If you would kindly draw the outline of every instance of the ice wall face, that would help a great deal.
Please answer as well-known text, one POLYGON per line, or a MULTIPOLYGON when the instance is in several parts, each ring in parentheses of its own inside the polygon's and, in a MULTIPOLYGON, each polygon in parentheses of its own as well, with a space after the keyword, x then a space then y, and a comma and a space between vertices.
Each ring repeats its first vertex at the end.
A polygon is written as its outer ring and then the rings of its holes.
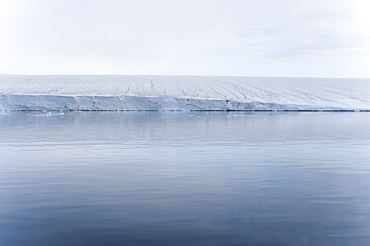
POLYGON ((255 102, 249 103, 226 100, 189 99, 173 98, 147 97, 123 96, 66 96, 44 95, 0 95, 0 109, 5 110, 71 110, 75 111, 90 110, 120 110, 125 111, 134 110, 138 111, 143 110, 150 110, 157 111, 161 110, 170 111, 182 110, 193 111, 208 111, 212 110, 225 111, 231 110, 250 111, 256 110, 261 111, 276 110, 274 111, 289 110, 341 110, 341 108, 327 107, 320 107, 300 105, 284 105, 272 103, 265 103, 255 102))
POLYGON ((46 76, 0 75, 0 110, 7 110, 370 110, 370 79, 326 79, 304 78, 279 78, 245 77, 167 76, 77 76, 46 76))

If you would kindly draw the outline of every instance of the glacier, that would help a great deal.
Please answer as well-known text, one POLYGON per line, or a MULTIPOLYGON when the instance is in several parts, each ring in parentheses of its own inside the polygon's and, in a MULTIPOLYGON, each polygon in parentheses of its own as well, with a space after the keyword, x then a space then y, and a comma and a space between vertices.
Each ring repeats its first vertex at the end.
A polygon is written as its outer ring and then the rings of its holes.
POLYGON ((237 77, 225 76, 166 76, 154 75, 150 76, 138 75, 0 75, 0 110, 71 110, 75 111, 90 110, 121 110, 125 111, 152 110, 195 110, 211 110, 272 111, 370 111, 370 79, 330 78, 237 77))

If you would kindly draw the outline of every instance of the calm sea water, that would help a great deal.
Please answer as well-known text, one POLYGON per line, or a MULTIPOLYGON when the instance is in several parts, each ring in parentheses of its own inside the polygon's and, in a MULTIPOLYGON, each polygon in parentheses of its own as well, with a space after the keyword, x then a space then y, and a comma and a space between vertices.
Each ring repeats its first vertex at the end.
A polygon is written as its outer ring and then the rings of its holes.
POLYGON ((370 245, 370 113, 261 113, 215 112, 4 112, 0 114, 0 246, 79 245, 326 245, 370 245))

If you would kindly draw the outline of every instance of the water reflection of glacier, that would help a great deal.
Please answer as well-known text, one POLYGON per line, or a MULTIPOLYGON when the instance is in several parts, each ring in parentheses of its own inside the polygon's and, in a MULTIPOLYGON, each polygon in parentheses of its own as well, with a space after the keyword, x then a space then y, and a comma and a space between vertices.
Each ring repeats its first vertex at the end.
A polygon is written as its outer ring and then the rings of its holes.
POLYGON ((0 245, 179 245, 183 244, 200 245, 368 245, 370 241, 368 213, 370 206, 370 170, 368 163, 370 156, 370 113, 258 113, 214 112, 8 112, 0 116, 0 174, 0 205, 0 245))

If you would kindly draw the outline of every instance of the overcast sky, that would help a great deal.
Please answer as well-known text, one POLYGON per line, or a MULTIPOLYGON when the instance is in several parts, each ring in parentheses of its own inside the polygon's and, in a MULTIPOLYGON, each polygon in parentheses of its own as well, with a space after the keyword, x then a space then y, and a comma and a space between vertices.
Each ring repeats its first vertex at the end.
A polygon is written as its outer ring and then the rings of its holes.
POLYGON ((318 77, 370 77, 370 0, 364 0, 0 0, 0 73, 5 74, 140 74, 197 75, 273 76, 318 77))

